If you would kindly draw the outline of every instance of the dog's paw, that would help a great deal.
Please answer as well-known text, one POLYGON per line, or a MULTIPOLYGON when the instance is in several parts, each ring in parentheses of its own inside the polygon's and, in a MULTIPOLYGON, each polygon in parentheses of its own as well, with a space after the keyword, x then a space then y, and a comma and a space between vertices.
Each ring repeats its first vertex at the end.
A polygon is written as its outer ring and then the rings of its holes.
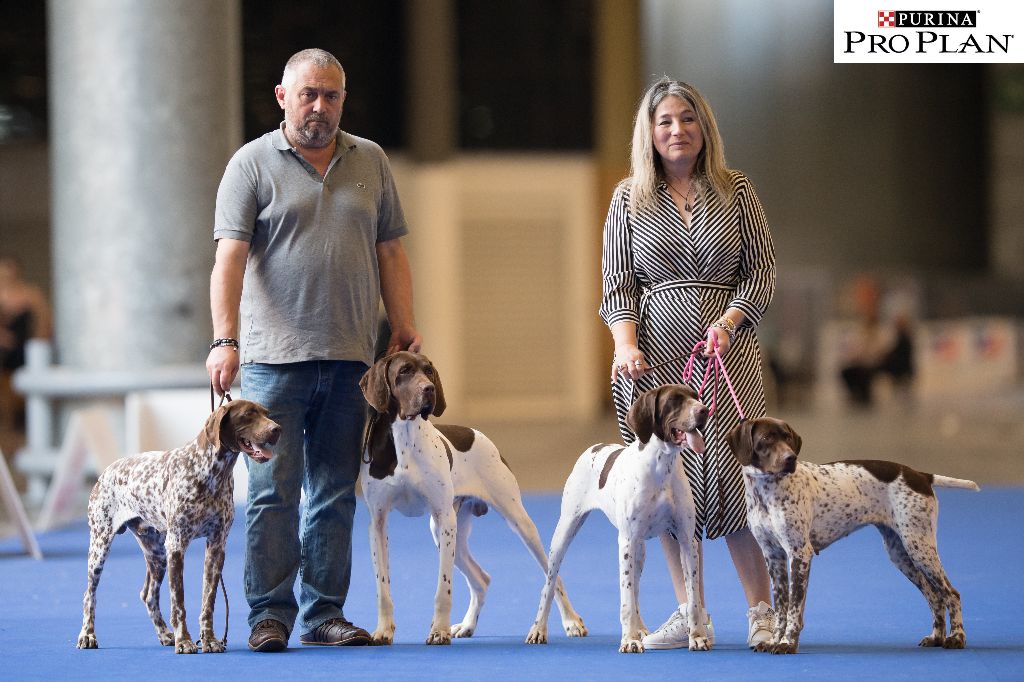
POLYGON ((83 633, 79 635, 77 643, 77 649, 95 649, 99 648, 96 636, 92 633, 83 633))
POLYGON ((712 645, 710 641, 707 637, 699 636, 691 636, 689 639, 689 645, 688 647, 690 651, 709 651, 712 649, 712 645))
POLYGON ((797 653, 798 647, 796 643, 785 641, 774 644, 769 644, 769 651, 773 654, 793 654, 797 653))
POLYGON ((546 628, 544 628, 538 625, 534 625, 530 630, 525 641, 528 644, 546 644, 548 640, 546 628))
POLYGON ((425 643, 428 645, 450 645, 452 638, 450 631, 446 629, 433 628, 428 635, 425 643))
POLYGON ((464 623, 460 623, 451 626, 450 631, 453 638, 467 638, 472 637, 475 631, 475 626, 464 623))
POLYGON ((198 652, 198 646, 189 638, 183 638, 176 641, 175 646, 175 654, 194 654, 198 652))
POLYGON ((582 619, 576 619, 578 620, 568 622, 563 624, 567 637, 585 637, 588 635, 588 631, 582 619))
POLYGON ((950 649, 964 649, 966 646, 966 638, 964 632, 961 631, 954 634, 952 633, 947 637, 944 640, 942 644, 943 648, 950 649))
POLYGON ((644 653, 645 649, 640 639, 623 639, 619 648, 619 653, 644 653))
POLYGON ((937 634, 933 633, 923 638, 919 643, 919 646, 924 647, 940 647, 944 646, 945 638, 942 634, 937 634))
POLYGON ((174 633, 169 630, 167 630, 162 632, 158 632, 157 635, 159 643, 163 646, 173 646, 175 643, 174 633))
POLYGON ((395 628, 393 625, 389 627, 379 627, 372 633, 371 637, 374 645, 379 646, 392 645, 394 638, 395 628))
POLYGON ((209 639, 205 638, 201 639, 201 646, 203 653, 223 653, 226 649, 226 645, 224 641, 217 639, 214 637, 209 639))

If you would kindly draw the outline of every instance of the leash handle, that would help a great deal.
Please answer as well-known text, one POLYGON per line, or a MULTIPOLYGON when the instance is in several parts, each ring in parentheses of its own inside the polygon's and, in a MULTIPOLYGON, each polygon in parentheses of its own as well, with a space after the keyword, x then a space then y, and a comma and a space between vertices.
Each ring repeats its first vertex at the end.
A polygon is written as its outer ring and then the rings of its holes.
MULTIPOLYGON (((713 368, 715 379, 711 403, 709 410, 709 417, 713 415, 717 406, 718 385, 723 377, 741 420, 746 419, 734 388, 728 374, 724 361, 718 347, 717 336, 712 336, 712 354, 708 361, 704 374, 703 380, 698 390, 698 396, 703 394, 713 368)), ((689 383, 692 377, 696 357, 707 341, 702 340, 695 344, 684 368, 682 378, 685 383, 689 383)))
POLYGON ((210 397, 211 413, 215 411, 218 407, 222 406, 225 402, 231 402, 232 398, 229 392, 225 392, 221 397, 220 403, 215 406, 215 390, 211 381, 210 388, 210 397))
POLYGON ((220 580, 220 585, 225 603, 225 621, 224 636, 222 641, 225 651, 227 648, 228 629, 229 613, 229 607, 228 598, 223 577, 221 573, 220 580))

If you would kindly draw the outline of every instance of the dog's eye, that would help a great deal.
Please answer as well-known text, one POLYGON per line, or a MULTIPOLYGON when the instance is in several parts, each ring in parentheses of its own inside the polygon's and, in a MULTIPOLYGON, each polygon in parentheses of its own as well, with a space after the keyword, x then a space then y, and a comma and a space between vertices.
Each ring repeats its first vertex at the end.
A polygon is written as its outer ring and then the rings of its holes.
POLYGON ((434 372, 433 368, 429 366, 428 366, 423 369, 424 374, 429 377, 433 376, 434 372))
POLYGON ((407 365, 402 365, 404 366, 401 366, 398 372, 401 375, 407 374, 411 372, 411 366, 407 365))

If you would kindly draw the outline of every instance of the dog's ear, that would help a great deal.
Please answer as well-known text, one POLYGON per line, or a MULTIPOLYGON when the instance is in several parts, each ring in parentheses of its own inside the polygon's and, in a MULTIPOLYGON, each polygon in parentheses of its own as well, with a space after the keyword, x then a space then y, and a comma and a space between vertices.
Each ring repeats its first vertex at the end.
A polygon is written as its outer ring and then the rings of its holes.
POLYGON ((235 452, 240 450, 235 438, 230 415, 235 402, 230 402, 221 406, 208 417, 203 429, 197 438, 197 442, 200 448, 205 449, 212 446, 219 454, 227 450, 235 452))
POLYGON ((390 404, 391 394, 388 376, 388 371, 392 356, 386 356, 375 363, 360 379, 359 385, 368 404, 379 413, 386 413, 390 404))
POLYGON ((800 452, 802 445, 802 439, 800 435, 796 433, 794 429, 786 422, 785 426, 789 433, 791 437, 794 444, 794 453, 798 455, 800 452))
POLYGON ((440 376, 435 366, 431 365, 433 372, 432 381, 435 388, 435 401, 434 408, 432 412, 432 416, 440 417, 446 409, 446 402, 440 376))
POLYGON ((626 424, 637 437, 642 444, 646 444, 650 439, 656 428, 656 411, 658 395, 657 389, 643 393, 631 406, 626 417, 626 424))
POLYGON ((743 420, 726 435, 726 440, 732 451, 735 457, 741 466, 746 466, 752 464, 753 450, 752 434, 753 426, 753 420, 743 420))

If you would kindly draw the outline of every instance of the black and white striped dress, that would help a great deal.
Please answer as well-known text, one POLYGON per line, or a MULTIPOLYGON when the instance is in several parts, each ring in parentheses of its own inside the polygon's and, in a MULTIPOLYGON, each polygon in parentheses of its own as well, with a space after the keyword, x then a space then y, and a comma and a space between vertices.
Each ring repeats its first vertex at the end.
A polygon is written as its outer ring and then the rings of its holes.
MULTIPOLYGON (((774 249, 762 208, 749 180, 741 173, 732 171, 733 198, 725 204, 708 188, 699 194, 693 208, 690 227, 686 226, 664 183, 658 186, 656 208, 640 209, 631 217, 628 208, 629 189, 621 185, 614 193, 604 228, 602 275, 604 290, 599 314, 608 326, 623 320, 637 323, 638 346, 651 366, 688 353, 729 306, 742 310, 746 317, 724 362, 747 419, 763 416, 766 412, 759 346, 755 330, 773 296, 775 283, 774 249)), ((718 538, 746 527, 744 495, 740 468, 725 441, 725 436, 740 420, 724 382, 719 388, 717 411, 705 429, 706 452, 702 456, 685 449, 684 462, 696 504, 698 537, 718 538)), ((635 438, 624 422, 631 402, 642 392, 667 383, 682 383, 683 361, 652 370, 635 383, 621 378, 611 388, 620 431, 627 444, 635 438)), ((707 362, 699 355, 690 384, 697 391, 707 362)), ((710 380, 702 399, 710 405, 710 380)))

